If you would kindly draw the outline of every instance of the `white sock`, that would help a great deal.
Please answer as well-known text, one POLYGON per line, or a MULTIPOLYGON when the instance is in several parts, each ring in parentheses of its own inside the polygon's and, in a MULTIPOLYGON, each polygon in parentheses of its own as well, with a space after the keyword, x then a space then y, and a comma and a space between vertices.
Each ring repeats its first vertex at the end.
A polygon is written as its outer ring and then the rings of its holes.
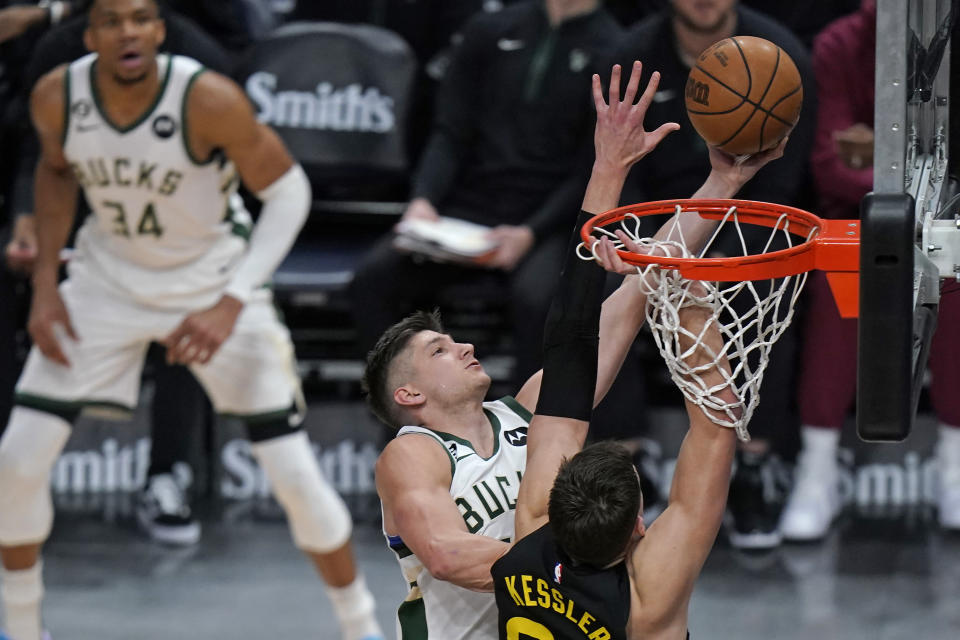
POLYGON ((327 591, 340 624, 344 640, 361 640, 367 638, 383 638, 383 633, 377 622, 374 614, 375 608, 375 601, 367 587, 363 576, 358 574, 351 584, 344 587, 327 587, 327 591))
POLYGON ((805 425, 801 428, 802 451, 808 453, 811 457, 819 462, 825 462, 835 465, 841 430, 832 428, 824 428, 805 425))
POLYGON ((12 571, 0 568, 0 590, 5 610, 6 633, 11 640, 41 640, 42 628, 40 609, 41 602, 44 592, 42 578, 42 561, 38 561, 34 566, 27 569, 12 571))
POLYGON ((808 451, 814 454, 818 457, 830 455, 835 456, 840 445, 840 429, 833 429, 822 427, 813 427, 808 425, 804 425, 800 430, 800 437, 803 442, 803 450, 808 451))
POLYGON ((960 427, 940 423, 939 428, 939 438, 938 447, 943 453, 954 459, 960 456, 960 427))
POLYGON ((960 469, 960 428, 942 423, 939 426, 939 439, 937 445, 937 456, 941 473, 960 469))

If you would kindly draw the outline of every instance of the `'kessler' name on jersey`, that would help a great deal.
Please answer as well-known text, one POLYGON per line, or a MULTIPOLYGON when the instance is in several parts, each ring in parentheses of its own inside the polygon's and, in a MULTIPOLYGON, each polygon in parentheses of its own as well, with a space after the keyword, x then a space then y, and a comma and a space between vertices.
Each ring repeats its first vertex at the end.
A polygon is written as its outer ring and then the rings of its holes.
POLYGON ((164 169, 156 163, 141 160, 135 161, 126 157, 116 157, 112 159, 102 158, 90 158, 82 162, 72 162, 71 167, 76 179, 84 189, 118 187, 136 189, 143 189, 161 196, 174 196, 184 176, 182 172, 175 169, 164 169))
MULTIPOLYGON (((590 640, 610 640, 611 635, 605 626, 592 628, 597 617, 578 607, 574 601, 566 597, 557 588, 552 588, 546 580, 525 574, 504 577, 508 593, 517 607, 541 607, 559 614, 577 628, 590 640)), ((513 618, 519 622, 517 626, 522 630, 524 618, 513 618)))
POLYGON ((508 511, 515 511, 520 482, 522 478, 522 471, 516 471, 516 481, 511 483, 511 478, 505 475, 496 475, 494 480, 488 478, 474 484, 462 495, 455 499, 469 532, 474 533, 480 531, 488 520, 492 520, 502 515, 508 511))

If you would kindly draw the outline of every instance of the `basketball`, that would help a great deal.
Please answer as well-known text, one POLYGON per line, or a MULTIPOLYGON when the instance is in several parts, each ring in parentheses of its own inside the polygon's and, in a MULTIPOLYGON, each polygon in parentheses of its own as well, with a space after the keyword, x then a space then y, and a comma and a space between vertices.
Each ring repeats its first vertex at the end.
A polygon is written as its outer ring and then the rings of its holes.
POLYGON ((803 100, 801 77, 792 59, 778 46, 762 38, 747 36, 735 36, 716 42, 701 53, 689 75, 685 91, 685 104, 691 123, 707 143, 735 155, 752 154, 775 147, 797 123, 803 100))

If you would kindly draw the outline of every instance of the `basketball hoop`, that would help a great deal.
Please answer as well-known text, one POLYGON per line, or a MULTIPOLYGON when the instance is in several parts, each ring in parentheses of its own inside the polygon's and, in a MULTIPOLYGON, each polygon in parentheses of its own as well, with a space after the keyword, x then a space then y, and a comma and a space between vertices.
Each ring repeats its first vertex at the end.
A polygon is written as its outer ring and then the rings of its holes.
POLYGON ((855 220, 824 220, 800 208, 743 200, 700 200, 684 199, 652 202, 615 209, 596 216, 583 225, 578 253, 582 259, 595 259, 596 234, 606 234, 613 240, 621 260, 637 268, 639 285, 647 297, 646 320, 674 381, 688 400, 698 405, 719 425, 734 428, 742 441, 750 440, 746 427, 759 401, 759 390, 772 347, 792 321, 794 305, 811 269, 825 270, 842 316, 857 317, 859 254, 859 222, 855 220), (694 215, 719 221, 719 225, 697 256, 688 251, 679 220, 694 215), (724 340, 720 351, 708 350, 713 361, 691 368, 684 360, 695 349, 705 346, 704 335, 714 325, 724 340), (693 305, 710 309, 712 318, 696 336, 679 324, 679 310, 693 305), (707 257, 724 226, 733 226, 741 254, 727 257, 707 257), (664 239, 641 237, 641 218, 659 214, 675 214, 664 239), (742 225, 768 228, 768 234, 760 252, 749 252, 742 225), (701 376, 708 371, 722 371, 726 382, 720 385, 707 385, 701 376), (641 248, 640 252, 629 251, 614 233, 617 228, 641 248), (734 391, 735 403, 719 398, 718 391, 729 388, 734 391), (717 366, 725 358, 729 364, 729 372, 717 366))

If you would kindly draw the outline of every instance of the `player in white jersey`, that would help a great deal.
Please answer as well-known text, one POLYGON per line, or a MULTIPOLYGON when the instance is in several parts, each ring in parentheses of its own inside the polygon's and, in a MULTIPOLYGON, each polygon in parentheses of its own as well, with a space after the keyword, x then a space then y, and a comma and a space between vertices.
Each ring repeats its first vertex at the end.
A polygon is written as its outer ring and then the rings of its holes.
POLYGON ((188 365, 204 386, 218 412, 245 418, 255 454, 287 515, 296 545, 309 555, 326 582, 345 639, 383 639, 375 620, 373 600, 355 566, 350 543, 351 519, 344 503, 323 477, 299 420, 302 403, 289 334, 272 308, 269 291, 263 287, 292 244, 310 208, 309 184, 276 135, 257 121, 245 95, 235 83, 184 58, 156 55, 165 33, 155 0, 94 0, 84 41, 93 53, 40 79, 31 95, 31 115, 43 149, 36 171, 36 212, 39 252, 33 276, 34 290, 29 327, 35 343, 17 388, 16 406, 0 445, 0 577, 7 635, 13 640, 40 640, 42 586, 40 549, 53 524, 48 475, 70 432, 70 421, 87 405, 135 406, 144 353, 151 340, 165 343, 170 361, 188 365), (67 279, 58 287, 59 252, 67 239, 81 186, 94 213, 81 229, 67 279), (260 217, 251 235, 236 190, 239 179, 264 202, 260 217))
MULTIPOLYGON (((525 470, 527 426, 539 398, 542 372, 533 375, 516 395, 493 402, 483 402, 491 380, 474 356, 473 345, 455 342, 443 331, 437 315, 418 312, 387 330, 370 353, 364 380, 371 408, 381 420, 399 431, 376 462, 376 482, 383 509, 384 531, 399 560, 410 590, 397 615, 404 640, 494 640, 498 635, 490 565, 508 550, 513 534, 519 482, 525 470)), ((643 320, 642 296, 635 285, 621 287, 604 305, 596 378, 588 383, 597 402, 606 394, 643 320)), ((675 125, 665 125, 648 134, 652 149, 675 125)))

